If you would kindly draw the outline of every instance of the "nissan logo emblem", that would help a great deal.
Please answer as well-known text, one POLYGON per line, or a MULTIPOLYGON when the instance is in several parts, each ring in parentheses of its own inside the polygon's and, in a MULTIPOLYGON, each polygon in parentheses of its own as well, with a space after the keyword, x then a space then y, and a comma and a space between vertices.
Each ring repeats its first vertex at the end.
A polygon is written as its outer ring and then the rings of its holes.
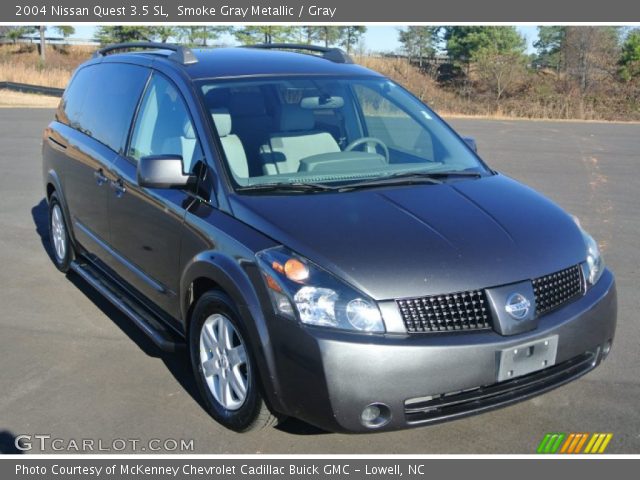
POLYGON ((526 297, 519 293, 512 293, 507 299, 505 307, 505 311, 513 318, 517 320, 521 320, 527 317, 531 306, 530 301, 526 297))

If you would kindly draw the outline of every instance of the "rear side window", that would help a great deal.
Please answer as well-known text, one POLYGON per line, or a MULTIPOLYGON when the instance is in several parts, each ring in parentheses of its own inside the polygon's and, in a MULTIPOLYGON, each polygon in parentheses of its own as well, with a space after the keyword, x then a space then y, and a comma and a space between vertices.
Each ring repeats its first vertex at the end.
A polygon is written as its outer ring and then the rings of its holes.
POLYGON ((103 63, 83 68, 77 72, 71 84, 65 93, 58 116, 58 120, 89 135, 118 153, 124 149, 126 138, 136 106, 144 88, 149 72, 146 68, 134 65, 111 63, 103 63))

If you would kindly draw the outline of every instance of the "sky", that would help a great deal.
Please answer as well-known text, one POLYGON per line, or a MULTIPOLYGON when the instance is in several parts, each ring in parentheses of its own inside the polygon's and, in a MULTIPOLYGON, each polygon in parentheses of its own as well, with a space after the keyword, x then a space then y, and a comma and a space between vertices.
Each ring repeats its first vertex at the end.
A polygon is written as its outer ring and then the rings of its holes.
MULTIPOLYGON (((391 52, 396 51, 400 49, 400 44, 398 41, 398 29, 401 25, 396 26, 369 26, 365 36, 365 44, 367 49, 372 51, 391 52)), ((518 31, 527 39, 527 53, 534 53, 533 43, 537 40, 537 26, 517 26, 518 31)), ((76 25, 76 32, 73 37, 80 39, 92 39, 96 26, 76 25)), ((228 37, 222 40, 233 44, 233 37, 228 37)))

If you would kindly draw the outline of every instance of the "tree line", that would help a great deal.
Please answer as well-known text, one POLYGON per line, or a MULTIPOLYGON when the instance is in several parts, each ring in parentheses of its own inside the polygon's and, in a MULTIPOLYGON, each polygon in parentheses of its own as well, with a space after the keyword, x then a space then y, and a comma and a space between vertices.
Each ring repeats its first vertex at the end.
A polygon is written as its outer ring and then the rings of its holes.
POLYGON ((355 51, 360 43, 363 35, 368 28, 364 26, 287 26, 266 25, 237 27, 227 26, 168 26, 164 27, 150 26, 104 26, 97 29, 96 40, 103 44, 136 41, 157 41, 161 42, 176 41, 193 46, 206 46, 215 45, 225 35, 232 35, 238 43, 246 45, 262 43, 290 43, 321 44, 327 47, 332 46, 338 46, 343 48, 349 53, 355 51))
POLYGON ((472 78, 476 80, 476 86, 492 91, 497 103, 506 95, 514 93, 527 80, 526 76, 542 70, 555 73, 557 79, 577 87, 581 95, 586 95, 612 83, 637 81, 640 76, 640 30, 609 26, 538 26, 538 38, 534 45, 535 53, 527 54, 526 42, 514 26, 410 26, 399 30, 398 37, 404 53, 421 68, 438 54, 445 56, 450 64, 457 68, 459 73, 456 78, 461 89, 471 91, 469 84, 472 78))
MULTIPOLYGON (((171 41, 201 47, 216 45, 224 35, 232 35, 239 44, 248 45, 262 43, 289 43, 320 44, 327 47, 334 46, 342 47, 350 54, 362 46, 363 35, 367 30, 367 26, 281 26, 273 25, 236 27, 228 26, 123 26, 100 26, 96 31, 94 40, 102 44, 122 43, 140 41, 149 41, 165 43, 171 41)), ((42 61, 44 60, 45 26, 17 26, 15 27, 1 27, 0 36, 15 42, 22 38, 32 36, 40 32, 41 50, 42 61)), ((75 33, 74 26, 55 26, 53 31, 65 39, 75 33)))

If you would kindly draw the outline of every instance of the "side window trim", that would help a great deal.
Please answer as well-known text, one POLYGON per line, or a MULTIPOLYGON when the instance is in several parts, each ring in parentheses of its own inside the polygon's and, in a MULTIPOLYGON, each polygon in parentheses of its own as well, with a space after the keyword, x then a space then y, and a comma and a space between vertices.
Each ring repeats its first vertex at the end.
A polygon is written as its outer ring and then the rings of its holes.
POLYGON ((129 149, 131 140, 141 107, 143 101, 145 97, 150 84, 154 74, 154 70, 150 69, 146 80, 145 85, 139 97, 129 126, 124 144, 123 150, 120 154, 121 157, 134 164, 138 163, 132 160, 129 156, 129 149))

